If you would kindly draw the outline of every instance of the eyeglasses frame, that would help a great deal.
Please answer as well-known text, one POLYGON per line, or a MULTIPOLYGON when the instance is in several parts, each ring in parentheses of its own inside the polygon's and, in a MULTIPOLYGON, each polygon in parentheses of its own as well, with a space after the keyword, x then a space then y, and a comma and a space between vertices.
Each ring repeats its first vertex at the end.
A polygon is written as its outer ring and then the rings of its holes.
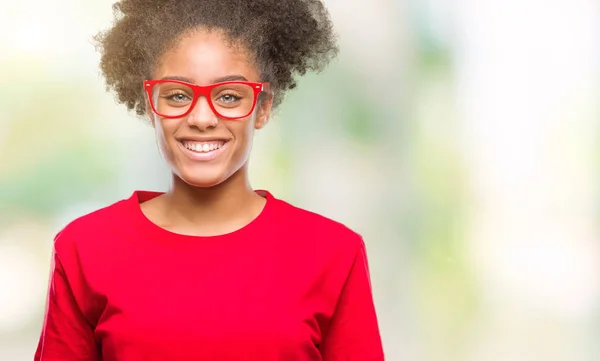
POLYGON ((150 105, 154 113, 159 116, 164 118, 171 119, 181 118, 190 114, 194 108, 200 96, 206 97, 209 105, 214 114, 224 119, 231 120, 235 120, 247 117, 255 110, 260 93, 265 92, 271 94, 270 83, 266 82, 232 81, 220 82, 204 86, 178 80, 164 79, 160 79, 158 80, 144 80, 143 84, 149 100, 150 105), (253 104, 250 110, 246 115, 235 117, 224 116, 216 110, 212 100, 211 93, 214 88, 228 84, 243 84, 251 86, 254 92, 253 104), (175 116, 160 114, 157 110, 155 106, 152 93, 154 86, 163 83, 174 83, 186 86, 192 89, 194 94, 189 108, 184 114, 175 116))

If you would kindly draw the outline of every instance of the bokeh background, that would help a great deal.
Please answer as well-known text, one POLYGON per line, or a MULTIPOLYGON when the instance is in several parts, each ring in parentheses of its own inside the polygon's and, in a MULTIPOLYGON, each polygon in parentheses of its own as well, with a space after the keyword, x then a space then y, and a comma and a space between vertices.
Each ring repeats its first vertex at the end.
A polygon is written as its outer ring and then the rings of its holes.
MULTIPOLYGON (((342 222, 363 234, 368 246, 374 292, 387 358, 391 361, 593 361, 600 359, 600 285, 599 190, 600 3, 596 0, 327 0, 327 5, 336 24, 342 49, 339 57, 323 74, 306 76, 289 96, 272 123, 258 134, 251 165, 254 187, 272 190, 274 195, 342 222)), ((31 361, 42 323, 53 234, 74 218, 128 196, 136 189, 167 190, 169 177, 155 147, 152 129, 107 95, 97 67, 99 57, 90 38, 112 23, 111 0, 20 0, 0 4, 0 361, 31 361)))

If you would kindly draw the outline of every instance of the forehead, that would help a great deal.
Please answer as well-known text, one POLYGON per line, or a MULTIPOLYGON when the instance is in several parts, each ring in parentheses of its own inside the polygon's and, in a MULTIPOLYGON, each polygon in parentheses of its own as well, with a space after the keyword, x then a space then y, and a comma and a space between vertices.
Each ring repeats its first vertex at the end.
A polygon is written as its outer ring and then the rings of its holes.
POLYGON ((171 76, 182 77, 198 84, 211 84, 216 79, 234 75, 240 75, 251 81, 259 81, 259 73, 248 51, 243 45, 229 41, 222 33, 217 31, 196 30, 181 37, 176 46, 169 50, 159 59, 158 66, 154 69, 153 78, 158 79, 171 76))

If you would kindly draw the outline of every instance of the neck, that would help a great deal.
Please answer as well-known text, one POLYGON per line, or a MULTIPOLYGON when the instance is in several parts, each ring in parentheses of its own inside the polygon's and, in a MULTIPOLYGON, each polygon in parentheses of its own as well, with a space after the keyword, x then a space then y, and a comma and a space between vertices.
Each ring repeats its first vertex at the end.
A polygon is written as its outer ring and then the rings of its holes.
POLYGON ((169 209, 169 218, 184 223, 192 224, 203 228, 216 229, 227 232, 228 228, 235 228, 249 222, 256 217, 264 205, 265 200, 253 191, 248 178, 247 170, 243 167, 223 183, 209 188, 200 188, 191 186, 174 175, 171 190, 164 195, 169 209))

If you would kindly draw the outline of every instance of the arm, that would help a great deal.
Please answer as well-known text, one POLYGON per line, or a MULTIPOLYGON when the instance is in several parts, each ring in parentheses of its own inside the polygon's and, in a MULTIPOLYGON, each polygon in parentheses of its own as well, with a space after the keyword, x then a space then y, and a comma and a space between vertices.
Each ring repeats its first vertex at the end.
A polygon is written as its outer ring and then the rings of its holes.
POLYGON ((72 287, 77 285, 70 284, 68 276, 55 250, 53 256, 46 310, 42 331, 35 355, 34 361, 100 361, 99 351, 95 340, 92 326, 86 319, 76 301, 72 287))
POLYGON ((343 289, 323 341, 322 349, 323 361, 383 361, 384 357, 375 308, 372 295, 368 265, 364 244, 362 241, 343 289))

